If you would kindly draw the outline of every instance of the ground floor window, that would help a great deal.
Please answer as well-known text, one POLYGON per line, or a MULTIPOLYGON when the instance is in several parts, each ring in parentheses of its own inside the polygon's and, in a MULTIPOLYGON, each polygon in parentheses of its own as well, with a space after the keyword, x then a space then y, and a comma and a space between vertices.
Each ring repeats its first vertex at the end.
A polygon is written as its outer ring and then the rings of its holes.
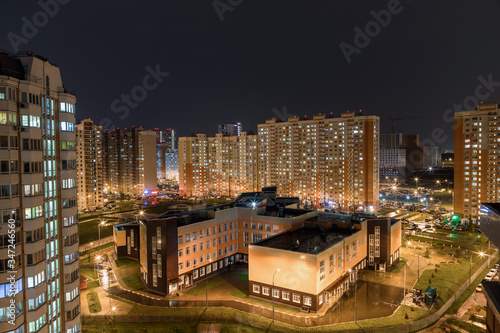
POLYGON ((198 270, 194 270, 193 273, 193 277, 194 279, 198 278, 198 270))
POLYGON ((282 299, 285 300, 289 301, 290 299, 290 293, 286 291, 283 291, 282 294, 282 299))
POLYGON ((304 296, 304 305, 311 306, 311 297, 307 296, 304 296))
POLYGON ((211 273, 212 266, 210 264, 206 266, 207 272, 207 274, 211 273))
POLYGON ((323 302, 323 294, 319 295, 319 304, 320 306, 323 302))
POLYGON ((260 287, 259 285, 255 285, 254 283, 253 288, 253 292, 256 293, 260 293, 260 287))
POLYGON ((201 267, 200 270, 200 276, 204 276, 205 274, 205 267, 201 267))
POLYGON ((278 298, 279 298, 280 293, 279 289, 273 289, 273 297, 278 298))
POLYGON ((268 296, 269 296, 269 287, 262 287, 262 294, 268 296))
POLYGON ((213 271, 216 271, 217 269, 217 262, 213 263, 213 271))
POLYGON ((294 292, 293 297, 293 302, 300 303, 301 303, 301 298, 299 294, 295 294, 294 292))

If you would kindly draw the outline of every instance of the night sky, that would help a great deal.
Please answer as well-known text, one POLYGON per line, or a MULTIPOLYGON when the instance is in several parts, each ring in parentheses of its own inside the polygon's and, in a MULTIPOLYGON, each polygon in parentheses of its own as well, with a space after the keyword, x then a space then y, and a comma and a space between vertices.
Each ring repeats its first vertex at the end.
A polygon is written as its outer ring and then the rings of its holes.
POLYGON ((104 1, 60 0, 59 11, 45 22, 38 1, 3 1, 2 3, 0 26, 0 48, 13 52, 15 45, 9 40, 15 35, 24 39, 16 45, 19 50, 31 50, 50 59, 60 67, 65 86, 77 94, 77 118, 91 118, 97 122, 105 121, 108 126, 125 127, 133 126, 175 128, 182 136, 201 131, 213 136, 219 123, 242 120, 245 130, 255 130, 257 124, 274 117, 315 114, 356 110, 380 116, 383 132, 390 130, 388 116, 392 109, 398 117, 419 116, 423 119, 398 121, 397 131, 421 134, 421 140, 448 148, 454 147, 450 108, 456 104, 471 103, 482 96, 490 95, 485 101, 500 101, 500 2, 491 0, 395 1, 297 1, 221 0, 214 3, 220 7, 218 14, 212 1, 104 1), (369 43, 365 40, 351 55, 349 65, 339 45, 343 42, 355 47, 355 26, 364 31, 366 24, 375 19, 372 13, 389 8, 394 11, 384 28, 372 23, 369 43), (152 72, 158 67, 162 74, 159 85, 152 79, 148 81, 149 91, 142 88, 148 65, 152 72), (38 32, 24 38, 22 30, 25 21, 33 22, 34 15, 39 21, 38 32), (133 89, 142 100, 132 108, 120 101, 122 94, 130 94, 133 89), (477 90, 481 77, 494 82, 477 90), (147 97, 139 95, 146 90, 147 97), (131 111, 124 117, 127 108, 131 111))

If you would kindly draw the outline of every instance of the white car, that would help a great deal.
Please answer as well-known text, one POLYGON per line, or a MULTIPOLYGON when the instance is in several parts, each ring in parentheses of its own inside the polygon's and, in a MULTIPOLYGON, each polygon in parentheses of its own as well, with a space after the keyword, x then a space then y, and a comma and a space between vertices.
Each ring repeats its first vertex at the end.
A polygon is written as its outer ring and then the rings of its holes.
POLYGON ((496 273, 489 272, 485 277, 486 282, 487 281, 491 281, 493 277, 494 277, 496 273))

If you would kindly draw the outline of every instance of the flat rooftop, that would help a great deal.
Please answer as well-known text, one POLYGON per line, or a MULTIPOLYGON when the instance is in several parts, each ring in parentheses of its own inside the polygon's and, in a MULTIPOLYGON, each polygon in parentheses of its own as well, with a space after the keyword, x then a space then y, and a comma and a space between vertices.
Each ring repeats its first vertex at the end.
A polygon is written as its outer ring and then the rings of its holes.
POLYGON ((268 216, 286 218, 292 218, 306 214, 312 211, 311 210, 301 209, 281 208, 283 209, 281 209, 273 207, 266 207, 266 209, 264 213, 263 213, 257 215, 268 216))
POLYGON ((343 241, 343 239, 352 235, 361 230, 352 230, 335 227, 328 229, 321 227, 306 227, 308 226, 292 231, 288 231, 263 240, 256 243, 253 245, 290 251, 307 254, 318 254, 335 245, 343 241))

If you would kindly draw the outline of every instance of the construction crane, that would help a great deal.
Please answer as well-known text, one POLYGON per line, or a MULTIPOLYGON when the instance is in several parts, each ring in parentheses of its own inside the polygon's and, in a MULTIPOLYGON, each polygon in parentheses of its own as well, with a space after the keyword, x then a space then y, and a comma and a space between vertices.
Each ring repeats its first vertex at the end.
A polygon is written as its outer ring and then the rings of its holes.
POLYGON ((395 118, 394 115, 394 111, 391 111, 390 114, 389 119, 391 122, 392 128, 392 132, 390 133, 394 134, 396 133, 395 129, 396 121, 398 120, 402 120, 419 119, 424 119, 421 117, 407 117, 401 118, 403 117, 397 118, 395 118))

